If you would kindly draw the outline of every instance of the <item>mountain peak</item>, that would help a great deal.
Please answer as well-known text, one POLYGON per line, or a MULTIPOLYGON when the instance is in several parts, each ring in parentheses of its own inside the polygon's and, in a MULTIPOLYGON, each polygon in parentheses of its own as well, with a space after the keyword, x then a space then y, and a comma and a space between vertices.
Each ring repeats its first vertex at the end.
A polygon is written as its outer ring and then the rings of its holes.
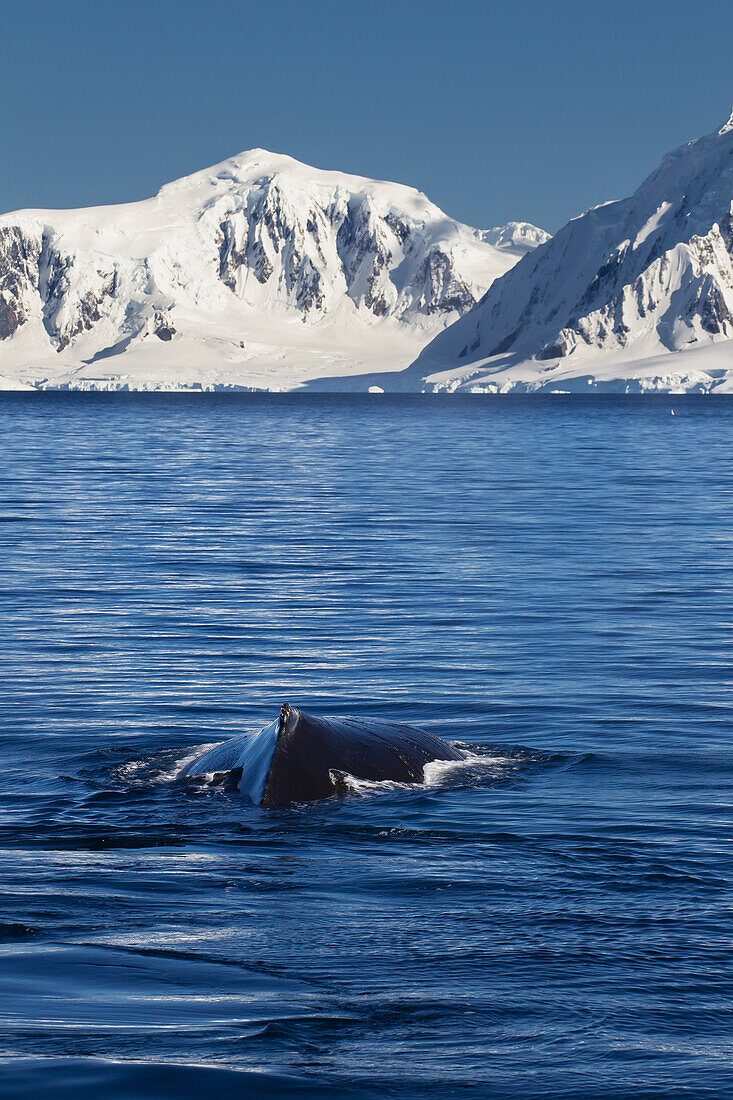
POLYGON ((0 218, 0 363, 16 360, 32 379, 40 361, 46 378, 63 376, 71 384, 125 375, 137 362, 146 385, 163 386, 173 377, 195 383, 227 380, 287 389, 305 378, 354 373, 367 361, 404 368, 428 338, 474 306, 493 280, 511 267, 542 232, 530 226, 511 226, 495 242, 448 216, 413 187, 313 168, 288 156, 259 148, 246 150, 218 164, 167 184, 150 200, 120 206, 82 210, 21 212, 0 218))
MULTIPOLYGON (((441 384, 450 384, 452 370, 462 385, 515 386, 518 379, 532 388, 554 388, 589 371, 589 366, 616 357, 619 380, 632 370, 629 363, 718 344, 726 347, 733 379, 733 163, 729 154, 733 115, 720 130, 689 142, 670 153, 629 198, 593 208, 561 229, 552 240, 539 246, 492 285, 480 303, 427 346, 414 368, 424 376, 441 370, 441 384)), ((655 386, 718 386, 718 376, 672 383, 662 377, 655 386)))
POLYGON ((339 190, 374 198, 383 205, 412 211, 413 216, 432 220, 436 212, 443 220, 450 221, 422 192, 411 186, 342 172, 338 170, 320 169, 286 154, 272 152, 262 148, 246 150, 207 168, 174 180, 160 188, 158 197, 189 195, 194 202, 205 201, 205 196, 217 193, 239 191, 256 185, 261 186, 269 182, 282 183, 301 198, 318 192, 339 190))
POLYGON ((241 151, 214 167, 221 168, 227 165, 235 165, 249 169, 258 168, 264 168, 274 170, 280 170, 290 167, 302 169, 308 172, 316 171, 311 166, 287 154, 276 152, 260 147, 241 151))

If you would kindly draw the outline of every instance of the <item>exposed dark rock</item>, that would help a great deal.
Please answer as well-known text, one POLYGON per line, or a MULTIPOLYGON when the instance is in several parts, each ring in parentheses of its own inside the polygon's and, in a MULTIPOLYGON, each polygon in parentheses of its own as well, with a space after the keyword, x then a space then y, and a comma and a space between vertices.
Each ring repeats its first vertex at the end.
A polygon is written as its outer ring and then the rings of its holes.
POLYGON ((378 292, 378 280, 376 272, 370 277, 368 285, 368 290, 364 300, 366 307, 372 311, 376 317, 383 316, 387 311, 387 303, 384 295, 378 292))
POLYGON ((312 310, 320 310, 324 303, 324 297, 321 285, 321 276, 307 257, 302 264, 298 282, 297 305, 306 313, 312 310))
POLYGON ((698 307, 700 312, 700 322, 703 329, 713 335, 725 333, 728 326, 733 326, 733 318, 718 287, 711 281, 709 285, 701 291, 698 307))
POLYGON ((246 262, 246 236, 243 243, 238 247, 234 228, 230 220, 223 220, 219 226, 221 237, 219 248, 219 275, 222 280, 233 292, 236 288, 236 273, 246 262))
POLYGON ((254 262, 251 267, 253 273, 260 283, 264 284, 269 279, 273 272, 274 268, 272 263, 266 253, 263 244, 259 239, 253 242, 250 250, 250 254, 254 262))
POLYGON ((394 212, 390 211, 384 218, 385 222, 393 232, 400 242, 404 243, 409 234, 409 228, 405 222, 397 216, 394 212))
POLYGON ((420 299, 421 311, 429 314, 455 312, 463 314, 476 304, 476 299, 464 282, 455 274, 451 257, 441 250, 434 249, 428 255, 418 271, 418 283, 423 287, 420 299))
POLYGON ((29 298, 38 291, 39 265, 42 243, 40 238, 25 233, 17 225, 0 228, 0 339, 5 339, 14 334, 28 319, 27 309, 29 298))
POLYGON ((167 315, 161 311, 156 311, 154 319, 154 326, 153 330, 155 335, 161 340, 166 342, 170 341, 176 332, 175 328, 167 315))
POLYGON ((14 334, 17 330, 21 322, 19 321, 18 316, 13 307, 4 297, 0 297, 0 339, 5 339, 14 334))

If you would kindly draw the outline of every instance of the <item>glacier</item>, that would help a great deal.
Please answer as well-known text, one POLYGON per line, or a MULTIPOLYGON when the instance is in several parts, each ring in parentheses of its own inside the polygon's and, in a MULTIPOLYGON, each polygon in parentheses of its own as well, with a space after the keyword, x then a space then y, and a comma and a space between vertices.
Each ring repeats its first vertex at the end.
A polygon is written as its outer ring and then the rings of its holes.
POLYGON ((312 168, 289 157, 255 149, 163 186, 154 198, 130 204, 74 210, 26 210, 0 216, 0 388, 288 390, 319 382, 323 387, 367 389, 366 375, 404 371, 430 339, 475 306, 491 283, 550 236, 535 226, 519 222, 481 231, 452 220, 418 191, 406 186, 312 168))
POLYGON ((427 345, 399 382, 403 388, 455 392, 586 392, 596 390, 619 392, 733 392, 733 116, 722 127, 671 152, 630 198, 598 205, 572 221, 493 283, 479 303, 427 345))

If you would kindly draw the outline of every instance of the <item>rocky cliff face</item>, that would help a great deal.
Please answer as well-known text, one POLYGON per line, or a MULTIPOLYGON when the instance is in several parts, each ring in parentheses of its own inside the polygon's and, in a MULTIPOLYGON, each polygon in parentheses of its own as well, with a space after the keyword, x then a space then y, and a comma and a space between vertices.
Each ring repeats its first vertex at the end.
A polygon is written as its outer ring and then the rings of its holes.
POLYGON ((602 205, 574 220, 493 284, 480 304, 425 348, 415 367, 423 373, 455 367, 462 377, 460 384, 474 384, 479 377, 486 383, 492 370, 503 373, 511 356, 515 378, 517 364, 524 363, 523 378, 541 383, 549 371, 584 373, 601 352, 634 359, 691 349, 733 338, 733 126, 728 124, 712 134, 692 142, 673 152, 629 199, 602 205))
POLYGON ((281 337, 268 341, 268 326, 301 324, 310 335, 294 342, 317 355, 323 343, 329 350, 329 369, 338 358, 338 342, 351 346, 385 324, 399 334, 410 331, 419 344, 474 306, 494 277, 507 270, 543 231, 519 223, 482 233, 449 219, 419 192, 397 185, 318 171, 287 158, 256 150, 163 187, 154 199, 128 206, 59 212, 25 212, 0 218, 0 369, 9 346, 16 349, 13 361, 25 368, 19 336, 24 328, 34 332, 33 355, 42 347, 78 364, 117 361, 144 345, 146 358, 152 362, 160 345, 192 340, 204 361, 215 341, 217 355, 247 362, 255 342, 261 358, 279 354, 281 337))
POLYGON ((0 339, 7 339, 29 320, 33 311, 33 304, 39 290, 40 261, 44 246, 42 235, 26 232, 20 226, 12 225, 0 226, 0 339))

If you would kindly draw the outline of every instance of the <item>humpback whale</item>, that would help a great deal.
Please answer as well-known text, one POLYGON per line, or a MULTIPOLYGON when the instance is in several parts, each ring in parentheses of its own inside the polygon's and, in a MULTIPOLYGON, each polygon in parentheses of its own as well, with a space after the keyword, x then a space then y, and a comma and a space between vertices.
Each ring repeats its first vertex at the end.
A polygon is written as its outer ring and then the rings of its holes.
POLYGON ((208 750, 186 767, 182 774, 188 776, 227 772, 237 781, 242 794, 257 805, 274 808, 323 799, 337 791, 343 774, 371 781, 389 780, 410 783, 423 782, 424 764, 434 760, 463 760, 463 752, 429 732, 403 724, 368 718, 335 717, 317 718, 284 703, 278 718, 258 732, 241 735, 208 750))

